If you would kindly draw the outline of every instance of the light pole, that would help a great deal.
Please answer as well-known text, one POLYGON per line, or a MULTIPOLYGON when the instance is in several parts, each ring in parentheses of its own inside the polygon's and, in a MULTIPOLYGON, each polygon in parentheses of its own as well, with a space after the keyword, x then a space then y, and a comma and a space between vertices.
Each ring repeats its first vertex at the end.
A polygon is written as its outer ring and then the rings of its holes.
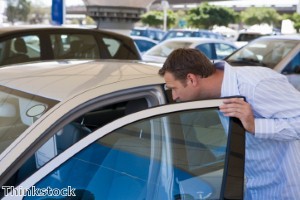
POLYGON ((169 4, 167 0, 162 0, 161 2, 163 9, 164 16, 163 21, 163 29, 166 33, 167 29, 167 9, 169 8, 169 4))

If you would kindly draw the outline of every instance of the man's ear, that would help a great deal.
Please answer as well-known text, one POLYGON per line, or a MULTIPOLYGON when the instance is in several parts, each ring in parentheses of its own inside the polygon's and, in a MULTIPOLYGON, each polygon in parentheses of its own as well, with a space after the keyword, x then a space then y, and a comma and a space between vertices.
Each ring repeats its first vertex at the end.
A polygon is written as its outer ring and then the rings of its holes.
POLYGON ((199 80, 199 77, 197 75, 190 73, 188 74, 187 75, 187 83, 189 83, 193 85, 193 86, 197 86, 199 82, 198 78, 199 80))

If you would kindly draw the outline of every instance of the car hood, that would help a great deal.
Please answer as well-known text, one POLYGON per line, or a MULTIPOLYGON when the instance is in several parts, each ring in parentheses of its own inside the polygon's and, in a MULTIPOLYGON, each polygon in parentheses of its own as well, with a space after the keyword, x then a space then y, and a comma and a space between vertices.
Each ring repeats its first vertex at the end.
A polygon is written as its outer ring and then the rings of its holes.
MULTIPOLYGON (((154 66, 136 61, 61 61, 57 62, 39 62, 2 68, 0 70, 0 85, 33 94, 61 101, 71 95, 88 90, 95 87, 99 87, 112 84, 118 82, 125 82, 122 84, 118 84, 118 87, 122 86, 123 87, 118 89, 125 89, 134 85, 138 86, 157 83, 163 83, 163 79, 157 75, 159 68, 154 66), (129 81, 134 81, 134 84, 125 84, 129 81)), ((108 93, 112 91, 105 91, 108 93)))

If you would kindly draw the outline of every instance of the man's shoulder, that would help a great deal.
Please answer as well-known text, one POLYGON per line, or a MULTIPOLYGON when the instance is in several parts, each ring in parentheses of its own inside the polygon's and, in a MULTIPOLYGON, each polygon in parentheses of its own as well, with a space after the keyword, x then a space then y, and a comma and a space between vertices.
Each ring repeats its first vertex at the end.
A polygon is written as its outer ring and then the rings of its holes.
POLYGON ((233 67, 236 73, 238 81, 241 84, 247 84, 256 85, 264 81, 268 81, 272 80, 281 81, 286 78, 285 76, 269 68, 265 67, 262 67, 245 66, 241 67, 233 67))

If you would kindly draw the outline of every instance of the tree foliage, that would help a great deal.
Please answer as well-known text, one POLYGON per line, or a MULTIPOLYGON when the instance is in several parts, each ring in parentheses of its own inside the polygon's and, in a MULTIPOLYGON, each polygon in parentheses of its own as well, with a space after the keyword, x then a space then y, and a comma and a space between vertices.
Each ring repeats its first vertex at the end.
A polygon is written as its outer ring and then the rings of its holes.
POLYGON ((230 23, 234 23, 237 16, 237 14, 233 9, 219 6, 211 5, 207 3, 202 3, 201 5, 188 11, 188 21, 190 26, 193 27, 199 28, 200 27, 208 29, 214 25, 225 26, 226 26, 230 23))
MULTIPOLYGON (((163 26, 164 15, 163 11, 149 11, 141 16, 141 21, 144 25, 148 25, 154 27, 158 27, 158 28, 163 26)), ((169 28, 175 24, 176 20, 176 15, 172 10, 168 10, 167 13, 167 27, 169 28)))
POLYGON ((7 0, 7 5, 6 14, 9 22, 13 23, 16 21, 27 21, 29 13, 30 13, 31 4, 29 0, 7 0))
POLYGON ((294 13, 291 15, 284 15, 284 19, 289 19, 294 22, 294 27, 297 31, 299 34, 300 26, 300 14, 298 13, 294 13))
POLYGON ((240 13, 242 22, 246 24, 247 25, 261 24, 265 23, 271 25, 278 25, 281 20, 281 17, 279 13, 273 8, 267 8, 261 7, 257 8, 253 7, 250 7, 240 13))

